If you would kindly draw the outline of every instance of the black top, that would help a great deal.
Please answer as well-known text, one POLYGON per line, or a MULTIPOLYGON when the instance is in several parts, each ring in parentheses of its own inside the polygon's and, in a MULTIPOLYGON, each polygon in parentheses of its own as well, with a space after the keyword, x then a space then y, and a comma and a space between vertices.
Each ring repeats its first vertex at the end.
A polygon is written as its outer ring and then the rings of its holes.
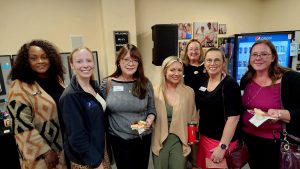
MULTIPOLYGON (((241 96, 238 84, 234 79, 229 76, 226 76, 213 91, 210 92, 206 90, 208 82, 208 78, 205 79, 201 85, 201 88, 198 93, 196 100, 197 107, 200 109, 200 114, 199 129, 200 133, 208 137, 216 140, 220 140, 222 136, 225 124, 227 117, 232 116, 236 116, 241 114, 242 106, 241 96), (223 109, 225 105, 225 110, 223 109), (223 97, 222 95, 223 92, 223 97), (223 100, 224 97, 224 102, 223 100)), ((237 140, 237 134, 235 134, 231 141, 237 140)))
POLYGON ((59 121, 61 127, 62 135, 64 131, 64 126, 61 113, 59 108, 58 107, 59 103, 59 99, 64 90, 64 87, 58 82, 55 79, 51 78, 39 78, 37 77, 36 81, 42 88, 44 90, 52 97, 56 104, 57 108, 59 121))
MULTIPOLYGON (((204 68, 204 64, 203 64, 199 66, 185 65, 184 66, 184 81, 185 85, 189 86, 190 87, 194 90, 195 94, 196 96, 197 94, 198 89, 199 91, 200 85, 207 76, 206 73, 203 73, 204 68)), ((198 110, 198 107, 197 108, 198 110)))
POLYGON ((207 76, 205 75, 207 74, 203 73, 204 68, 204 64, 203 64, 199 66, 185 65, 184 66, 184 81, 187 86, 189 86, 194 89, 194 91, 198 90, 200 86, 201 81, 207 76))

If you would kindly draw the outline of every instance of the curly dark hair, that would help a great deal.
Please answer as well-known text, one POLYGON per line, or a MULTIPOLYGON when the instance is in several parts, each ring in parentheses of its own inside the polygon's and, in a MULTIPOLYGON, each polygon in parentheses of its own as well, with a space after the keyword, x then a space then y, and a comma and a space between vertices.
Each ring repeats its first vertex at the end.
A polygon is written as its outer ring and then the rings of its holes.
POLYGON ((141 54, 136 46, 131 44, 126 44, 121 48, 119 52, 115 63, 117 68, 115 71, 110 77, 119 77, 122 73, 122 71, 119 65, 120 64, 120 60, 124 58, 127 53, 129 52, 131 57, 138 60, 138 66, 137 70, 133 75, 133 76, 136 80, 136 82, 134 86, 133 85, 132 93, 135 97, 136 96, 141 99, 144 99, 147 93, 147 87, 148 79, 145 77, 144 72, 142 58, 141 54))
POLYGON ((37 46, 43 49, 47 57, 48 59, 49 57, 50 66, 47 72, 49 77, 50 77, 59 82, 63 82, 64 78, 63 74, 65 73, 65 69, 63 65, 61 60, 61 56, 56 47, 51 43, 45 40, 32 40, 31 42, 23 44, 17 54, 10 73, 8 76, 8 79, 15 80, 17 79, 23 82, 30 83, 28 84, 33 84, 36 79, 37 75, 37 73, 31 69, 29 62, 29 48, 32 46, 37 46))

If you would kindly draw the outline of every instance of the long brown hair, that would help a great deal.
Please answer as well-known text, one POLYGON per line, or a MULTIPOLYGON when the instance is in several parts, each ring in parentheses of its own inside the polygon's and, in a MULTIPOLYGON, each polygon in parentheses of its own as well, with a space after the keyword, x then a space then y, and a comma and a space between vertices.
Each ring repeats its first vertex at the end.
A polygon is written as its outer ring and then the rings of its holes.
POLYGON ((134 85, 132 89, 132 94, 140 99, 144 99, 147 93, 147 89, 148 79, 145 77, 144 72, 143 66, 142 57, 138 49, 135 45, 129 44, 125 44, 120 50, 117 57, 115 64, 117 69, 115 71, 110 77, 119 77, 122 73, 122 71, 120 65, 120 60, 123 59, 128 52, 130 53, 130 57, 131 57, 138 60, 138 64, 137 71, 133 74, 133 78, 136 79, 136 83, 134 85))
POLYGON ((252 46, 250 50, 250 55, 249 59, 248 70, 245 74, 245 80, 249 81, 250 80, 254 78, 256 74, 256 72, 250 63, 250 59, 253 47, 259 44, 264 44, 268 46, 270 48, 272 56, 274 57, 274 61, 271 64, 268 70, 268 75, 271 79, 273 84, 279 79, 281 78, 284 73, 290 70, 290 69, 279 66, 278 61, 278 55, 275 47, 271 41, 267 40, 257 40, 252 46))

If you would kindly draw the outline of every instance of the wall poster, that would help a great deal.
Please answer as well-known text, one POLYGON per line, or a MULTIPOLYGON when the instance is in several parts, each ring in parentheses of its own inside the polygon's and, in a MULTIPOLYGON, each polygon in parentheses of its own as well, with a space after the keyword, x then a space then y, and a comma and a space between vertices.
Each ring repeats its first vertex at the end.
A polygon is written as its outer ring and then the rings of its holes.
POLYGON ((199 40, 201 43, 202 47, 217 47, 217 43, 218 27, 218 23, 216 22, 195 22, 194 25, 194 38, 199 40))
POLYGON ((125 44, 129 43, 129 31, 115 31, 113 32, 114 36, 115 48, 116 54, 125 44))

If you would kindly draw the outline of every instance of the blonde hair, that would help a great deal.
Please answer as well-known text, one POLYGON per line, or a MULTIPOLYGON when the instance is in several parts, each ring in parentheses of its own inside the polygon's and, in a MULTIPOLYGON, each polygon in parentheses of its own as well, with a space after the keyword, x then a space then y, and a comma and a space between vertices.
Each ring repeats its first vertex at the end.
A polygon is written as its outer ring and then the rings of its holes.
MULTIPOLYGON (((161 75, 161 81, 160 86, 164 94, 166 83, 166 72, 168 67, 175 62, 177 62, 181 63, 183 69, 183 63, 181 59, 179 57, 175 56, 170 56, 165 59, 164 60, 162 64, 161 75)), ((178 84, 183 84, 183 78, 181 78, 181 82, 178 84)))
MULTIPOLYGON (((91 54, 93 62, 94 62, 94 68, 95 70, 95 65, 96 65, 93 55, 92 51, 87 47, 81 47, 74 49, 71 53, 69 59, 69 63, 72 64, 73 64, 73 57, 75 53, 81 50, 85 50, 89 52, 91 54)), ((93 80, 95 80, 95 78, 94 71, 90 79, 93 80)))

